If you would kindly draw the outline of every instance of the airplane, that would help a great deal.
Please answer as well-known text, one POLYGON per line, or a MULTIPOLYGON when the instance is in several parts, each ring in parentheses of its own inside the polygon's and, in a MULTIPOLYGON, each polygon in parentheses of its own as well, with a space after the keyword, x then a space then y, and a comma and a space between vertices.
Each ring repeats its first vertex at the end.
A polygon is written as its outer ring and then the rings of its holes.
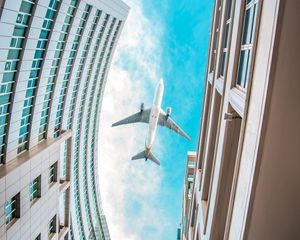
POLYGON ((144 110, 144 103, 141 102, 140 111, 113 124, 112 123, 112 127, 126 124, 137 123, 139 122, 149 124, 148 136, 147 136, 145 144, 145 150, 132 157, 131 161, 132 160, 136 160, 145 158, 145 161, 150 160, 160 166, 160 161, 154 156, 151 150, 155 139, 156 131, 158 125, 168 128, 172 130, 186 139, 190 141, 191 139, 170 117, 172 110, 169 106, 165 113, 161 108, 162 99, 163 95, 164 87, 163 79, 160 79, 159 84, 158 82, 157 88, 152 107, 144 110))

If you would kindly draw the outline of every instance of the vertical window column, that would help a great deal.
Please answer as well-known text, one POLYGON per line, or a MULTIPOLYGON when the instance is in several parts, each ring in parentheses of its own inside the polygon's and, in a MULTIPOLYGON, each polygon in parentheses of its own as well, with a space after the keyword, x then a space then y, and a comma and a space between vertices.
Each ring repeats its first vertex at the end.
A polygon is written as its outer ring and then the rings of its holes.
MULTIPOLYGON (((8 122, 9 108, 12 95, 12 90, 16 80, 17 71, 19 64, 21 52, 22 52, 24 48, 25 36, 28 29, 28 25, 31 18, 33 9, 33 5, 35 4, 35 0, 22 0, 20 8, 17 17, 9 49, 4 71, 2 82, 0 86, 0 162, 3 163, 5 158, 4 153, 5 146, 7 139, 6 135, 8 130, 7 126, 8 122)), ((25 125, 28 119, 23 119, 25 125)))
POLYGON ((66 43, 68 34, 70 30, 71 26, 71 23, 74 17, 75 12, 77 5, 77 0, 72 0, 68 8, 66 16, 64 20, 56 47, 56 48, 52 62, 50 73, 46 87, 46 92, 44 98, 43 106, 41 114, 39 132, 38 140, 40 141, 46 138, 46 131, 49 115, 50 104, 53 90, 54 84, 57 78, 57 74, 58 70, 66 43))
POLYGON ((28 149, 29 133, 29 127, 31 119, 32 110, 34 97, 35 97, 36 89, 40 73, 41 67, 44 57, 46 50, 46 46, 49 39, 50 33, 52 28, 54 16, 58 6, 59 5, 57 0, 50 0, 50 1, 43 23, 36 48, 28 81, 26 93, 24 101, 23 106, 22 116, 20 126, 18 146, 18 153, 20 153, 27 149, 28 149))
POLYGON ((67 172, 68 156, 68 140, 65 140, 62 144, 61 150, 60 167, 59 176, 60 182, 66 181, 67 179, 67 172))
MULTIPOLYGON (((89 81, 92 70, 96 56, 96 52, 93 51, 93 54, 87 67, 87 74, 84 80, 82 80, 83 87, 82 90, 80 97, 80 103, 79 110, 77 116, 76 123, 77 121, 77 128, 75 128, 76 136, 75 141, 74 148, 76 152, 76 156, 74 153, 74 166, 76 163, 77 167, 77 171, 74 174, 74 179, 77 179, 79 176, 78 170, 79 166, 79 143, 81 134, 81 129, 80 127, 81 125, 83 109, 89 81)), ((94 231, 92 223, 91 214, 89 206, 88 196, 86 194, 87 189, 83 189, 84 199, 86 199, 85 203, 85 210, 87 219, 86 220, 88 225, 89 231, 92 235, 94 235, 94 231)), ((98 10, 94 18, 93 23, 91 27, 89 35, 89 39, 86 44, 89 45, 91 40, 92 40, 93 33, 96 27, 96 23, 98 22, 100 11, 98 10)), ((78 206, 76 203, 75 205, 79 208, 80 206, 80 197, 78 193, 75 197, 75 203, 78 202, 78 206)), ((78 179, 74 185, 75 188, 78 188, 78 192, 79 192, 79 184, 78 179)), ((99 41, 101 34, 101 30, 98 35, 98 39, 99 41)), ((83 181, 85 181, 86 177, 83 177, 83 181)), ((96 44, 95 48, 96 50, 97 46, 96 44)), ((83 165, 85 162, 87 161, 83 161, 83 165)), ((83 174, 85 174, 85 171, 83 171, 83 174)), ((97 45, 97 40, 96 43, 97 45)))
POLYGON ((75 60, 76 53, 78 49, 80 41, 81 38, 86 24, 87 19, 91 9, 90 5, 86 4, 85 8, 82 14, 78 28, 75 36, 69 56, 66 69, 63 78, 62 87, 60 91, 60 94, 59 101, 56 113, 55 124, 54 135, 52 135, 56 138, 60 135, 60 131, 62 118, 63 109, 65 98, 66 93, 68 85, 71 75, 73 64, 75 60))
POLYGON ((69 209, 69 188, 64 191, 65 192, 60 193, 59 202, 59 231, 65 227, 67 227, 69 223, 69 213, 68 215, 69 209))
MULTIPOLYGON (((101 66, 105 51, 101 51, 101 60, 98 64, 96 72, 94 76, 94 84, 98 84, 93 86, 94 92, 90 96, 88 106, 88 121, 91 121, 92 127, 90 128, 89 122, 85 128, 86 132, 90 131, 89 138, 92 139, 90 144, 87 145, 90 146, 89 155, 86 154, 85 158, 89 159, 90 166, 87 166, 87 171, 89 168, 89 174, 91 181, 90 180, 93 191, 92 191, 92 199, 93 207, 96 211, 96 215, 98 222, 101 222, 99 209, 98 208, 96 193, 94 169, 94 157, 95 151, 94 153, 95 135, 94 137, 97 121, 97 113, 99 105, 100 95, 102 88, 102 86, 106 72, 107 65, 111 56, 112 51, 112 47, 113 47, 121 25, 122 21, 119 21, 113 36, 110 44, 108 47, 109 49, 106 56, 105 61, 102 72, 100 72, 100 66, 101 66), (91 111, 94 101, 95 97, 96 99, 95 109, 91 111), (100 81, 97 81, 100 73, 100 81), (98 90, 96 93, 96 89, 98 90)), ((105 41, 104 46, 108 45, 108 36, 105 41)), ((109 31, 111 32, 112 26, 111 26, 109 31)))
POLYGON ((213 43, 210 67, 210 72, 213 72, 215 69, 216 58, 217 50, 217 46, 219 38, 220 18, 221 14, 222 4, 223 0, 217 0, 216 18, 215 19, 215 28, 213 40, 213 43))
MULTIPOLYGON (((68 129, 71 129, 73 117, 74 107, 75 109, 75 103, 78 90, 79 82, 79 81, 81 77, 81 72, 83 67, 83 60, 81 60, 82 62, 82 63, 79 68, 76 77, 75 82, 72 93, 71 100, 68 117, 67 126, 68 129)), ((104 21, 102 24, 101 35, 99 39, 99 41, 102 39, 104 32, 106 26, 109 19, 109 14, 106 14, 104 21)), ((81 59, 84 59, 85 58, 85 54, 84 57, 83 55, 81 59)))
POLYGON ((225 70, 225 66, 227 62, 228 56, 228 50, 229 38, 230 30, 232 19, 232 1, 234 0, 227 0, 227 4, 226 19, 225 29, 223 43, 223 50, 221 56, 221 60, 220 75, 223 79, 224 78, 225 70))

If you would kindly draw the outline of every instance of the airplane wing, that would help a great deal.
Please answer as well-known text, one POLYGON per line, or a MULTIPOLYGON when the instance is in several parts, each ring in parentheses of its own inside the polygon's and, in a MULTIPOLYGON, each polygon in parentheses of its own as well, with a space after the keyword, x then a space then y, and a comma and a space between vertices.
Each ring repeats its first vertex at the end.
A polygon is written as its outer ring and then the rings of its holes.
POLYGON ((145 109, 145 110, 138 112, 132 115, 117 122, 113 124, 112 123, 112 128, 113 127, 126 124, 141 122, 145 123, 149 123, 150 109, 145 109))
POLYGON ((166 127, 172 130, 178 134, 182 136, 188 140, 190 141, 191 139, 174 121, 169 116, 167 117, 166 113, 164 111, 160 111, 159 115, 158 124, 161 126, 166 127))

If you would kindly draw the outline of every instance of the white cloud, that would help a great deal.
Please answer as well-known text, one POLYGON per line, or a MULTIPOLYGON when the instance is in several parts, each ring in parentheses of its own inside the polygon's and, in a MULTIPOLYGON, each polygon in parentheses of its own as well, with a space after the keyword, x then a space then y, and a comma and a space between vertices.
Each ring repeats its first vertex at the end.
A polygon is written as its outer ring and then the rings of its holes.
POLYGON ((163 29, 157 21, 154 28, 152 22, 144 16, 140 0, 127 0, 127 4, 132 7, 120 37, 108 78, 103 100, 102 110, 100 118, 99 161, 100 192, 112 239, 117 240, 142 240, 141 233, 145 227, 152 227, 158 235, 163 229, 163 224, 167 224, 163 211, 158 208, 160 182, 163 174, 163 168, 148 162, 140 161, 130 161, 131 156, 143 150, 147 129, 147 125, 130 125, 114 128, 110 127, 112 123, 139 110, 141 101, 145 101, 146 106, 151 104, 154 86, 160 77, 160 64, 161 54, 160 39, 163 29), (135 216, 131 210, 135 204, 137 208, 135 216), (135 226, 129 228, 129 222, 135 226))

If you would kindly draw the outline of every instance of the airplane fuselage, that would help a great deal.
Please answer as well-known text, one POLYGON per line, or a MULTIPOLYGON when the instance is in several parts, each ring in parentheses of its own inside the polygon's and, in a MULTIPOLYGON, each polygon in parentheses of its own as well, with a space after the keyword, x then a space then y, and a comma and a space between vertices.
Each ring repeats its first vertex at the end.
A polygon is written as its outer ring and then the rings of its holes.
POLYGON ((168 128, 173 131, 190 141, 190 137, 174 122, 170 116, 172 109, 168 107, 165 113, 161 108, 162 101, 164 90, 164 86, 163 79, 161 79, 157 86, 153 104, 151 108, 144 109, 144 103, 141 104, 140 111, 119 121, 112 124, 112 128, 113 127, 125 124, 135 123, 140 122, 148 124, 149 127, 147 136, 145 142, 145 150, 137 154, 132 156, 131 160, 137 160, 141 159, 150 160, 156 164, 160 166, 160 161, 155 157, 152 151, 152 147, 154 142, 158 125, 164 127, 168 128))
POLYGON ((149 126, 148 135, 146 141, 146 154, 148 155, 153 145, 155 139, 157 126, 158 121, 159 117, 164 89, 164 85, 162 80, 160 80, 160 81, 157 88, 156 93, 153 104, 153 106, 152 106, 149 118, 149 126))

